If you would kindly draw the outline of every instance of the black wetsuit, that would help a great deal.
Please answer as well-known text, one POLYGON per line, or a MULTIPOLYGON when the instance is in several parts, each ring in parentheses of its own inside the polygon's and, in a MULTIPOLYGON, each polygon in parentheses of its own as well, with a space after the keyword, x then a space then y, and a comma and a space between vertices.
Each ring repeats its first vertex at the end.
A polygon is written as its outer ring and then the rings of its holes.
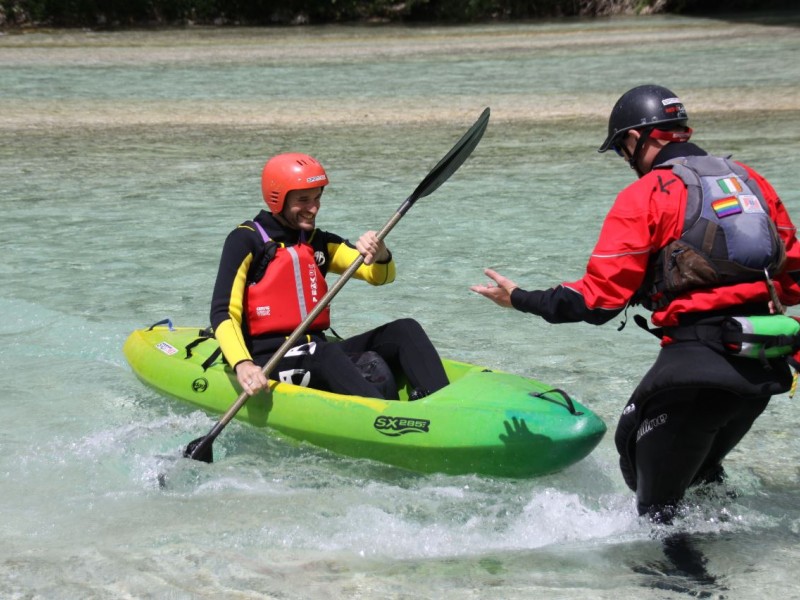
MULTIPOLYGON (((639 514, 649 514, 655 519, 668 520, 689 485, 721 478, 721 460, 739 442, 768 404, 770 396, 788 391, 792 380, 786 361, 774 360, 767 365, 751 358, 741 358, 719 352, 698 341, 680 341, 664 345, 656 361, 635 390, 621 416, 615 437, 624 479, 637 496, 639 514)), ((584 321, 601 325, 622 312, 637 292, 654 264, 651 258, 671 242, 680 238, 688 187, 669 170, 655 169, 621 192, 603 224, 601 233, 583 279, 546 290, 528 291, 516 288, 510 296, 515 309, 535 314, 553 323, 584 321)), ((744 316, 768 313, 769 292, 762 275, 755 280, 687 291, 653 314, 653 324, 665 327, 692 327, 695 320, 726 314, 744 316)), ((787 262, 784 271, 774 274, 784 305, 799 304, 800 253, 794 227, 777 194, 765 179, 747 168, 764 195, 769 213, 787 250, 787 262)), ((656 158, 655 165, 683 157, 707 157, 706 152, 691 143, 668 144, 656 158)))
MULTIPOLYGON (((381 398, 386 397, 397 398, 396 390, 367 379, 355 362, 366 352, 376 352, 388 365, 394 374, 406 376, 411 387, 423 395, 444 387, 448 381, 439 356, 422 327, 412 319, 399 319, 370 331, 339 341, 331 341, 323 331, 310 331, 286 355, 268 376, 273 379, 345 394, 381 398)), ((245 222, 230 233, 224 244, 211 305, 211 325, 227 360, 233 366, 245 360, 252 360, 263 367, 291 332, 253 336, 249 333, 243 307, 247 285, 259 280, 269 266, 269 247, 272 243, 290 246, 297 243, 301 232, 283 227, 268 211, 261 211, 254 220, 264 229, 272 241, 266 244, 251 222, 245 222)), ((307 241, 314 250, 317 264, 323 274, 343 272, 359 254, 354 246, 336 234, 316 229, 307 241)), ((387 262, 361 266, 353 276, 375 285, 392 282, 394 278, 394 264, 391 257, 387 262)))
POLYGON ((688 486, 721 481, 724 473, 720 462, 736 446, 768 404, 771 396, 788 391, 791 385, 791 373, 785 359, 770 360, 767 368, 758 360, 724 354, 699 341, 682 341, 663 346, 656 361, 636 388, 620 418, 614 439, 620 456, 620 466, 625 483, 637 493, 637 505, 639 514, 648 514, 656 521, 670 521, 688 486))

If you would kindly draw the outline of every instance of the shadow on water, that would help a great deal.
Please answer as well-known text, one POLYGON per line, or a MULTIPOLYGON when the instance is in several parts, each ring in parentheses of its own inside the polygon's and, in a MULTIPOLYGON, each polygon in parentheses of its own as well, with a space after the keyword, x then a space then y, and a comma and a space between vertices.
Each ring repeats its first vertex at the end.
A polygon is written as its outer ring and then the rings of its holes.
POLYGON ((724 592, 728 591, 727 587, 719 581, 717 576, 707 570, 708 559, 700 548, 700 535, 684 532, 668 533, 662 540, 663 559, 658 559, 638 564, 631 565, 631 569, 638 574, 644 576, 640 586, 650 589, 665 591, 696 598, 725 598, 724 592))

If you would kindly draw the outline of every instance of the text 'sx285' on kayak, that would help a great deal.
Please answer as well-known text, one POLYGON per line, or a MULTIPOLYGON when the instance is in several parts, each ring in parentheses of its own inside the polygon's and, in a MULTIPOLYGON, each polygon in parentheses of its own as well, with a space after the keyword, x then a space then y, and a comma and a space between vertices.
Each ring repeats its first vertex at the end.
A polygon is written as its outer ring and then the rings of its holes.
MULTIPOLYGON (((422 399, 410 402, 404 380, 398 379, 400 401, 341 395, 274 381, 270 390, 253 395, 235 417, 256 427, 269 427, 285 435, 346 456, 375 460, 421 473, 474 474, 511 477, 531 477, 559 471, 583 459, 598 445, 607 428, 599 417, 563 392, 538 381, 518 375, 447 359, 443 360, 451 384, 422 399)), ((125 342, 124 353, 136 376, 161 393, 188 402, 211 413, 224 413, 241 393, 232 370, 222 361, 216 340, 197 327, 175 327, 168 325, 133 331, 125 342)))

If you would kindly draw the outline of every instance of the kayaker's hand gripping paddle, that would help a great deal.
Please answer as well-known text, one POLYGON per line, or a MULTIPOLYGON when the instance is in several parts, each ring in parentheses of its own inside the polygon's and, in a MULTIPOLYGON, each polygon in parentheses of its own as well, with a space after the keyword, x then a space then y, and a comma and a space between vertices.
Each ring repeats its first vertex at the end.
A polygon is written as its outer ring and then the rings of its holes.
MULTIPOLYGON (((392 217, 377 234, 378 240, 382 241, 417 200, 430 194, 440 187, 465 161, 480 141, 488 124, 490 109, 486 108, 474 124, 428 174, 409 197, 400 206, 392 217)), ((270 374, 287 352, 294 346, 305 331, 364 262, 364 257, 359 255, 300 324, 278 349, 262 369, 265 375, 270 374)), ((247 392, 243 392, 235 402, 213 427, 206 436, 194 440, 188 444, 183 453, 185 457, 209 463, 213 462, 212 443, 248 400, 247 392)))

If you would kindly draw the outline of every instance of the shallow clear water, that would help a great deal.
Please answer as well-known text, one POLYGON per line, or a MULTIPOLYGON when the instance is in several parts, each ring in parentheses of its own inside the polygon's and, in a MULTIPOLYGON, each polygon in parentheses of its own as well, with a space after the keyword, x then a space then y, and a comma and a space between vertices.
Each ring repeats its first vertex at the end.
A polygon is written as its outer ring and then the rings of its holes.
POLYGON ((101 33, 63 32, 0 36, 0 250, 0 421, 0 515, 0 598, 550 598, 791 597, 800 535, 797 399, 778 397, 726 462, 735 499, 715 489, 693 494, 680 530, 688 533, 700 572, 670 560, 661 532, 639 521, 618 469, 612 434, 619 411, 658 350, 653 339, 633 326, 554 325, 493 306, 466 290, 490 265, 532 289, 579 277, 612 197, 632 176, 617 160, 593 152, 604 137, 606 114, 622 90, 652 80, 678 91, 688 105, 698 140, 712 152, 733 153, 767 174, 800 220, 800 79, 798 14, 762 23, 664 17, 468 27, 350 27, 101 33), (404 315, 418 318, 446 356, 526 374, 566 389, 605 419, 611 431, 587 460, 559 474, 528 481, 412 474, 375 463, 346 459, 233 422, 215 443, 217 461, 209 466, 176 458, 187 441, 207 433, 215 418, 161 397, 135 379, 120 351, 128 332, 169 316, 179 324, 205 326, 219 249, 228 230, 260 209, 258 176, 264 160, 278 151, 306 151, 323 160, 331 178, 319 224, 349 236, 380 227, 487 105, 493 109, 488 131, 468 163, 433 195, 418 202, 388 238, 398 262, 400 279, 385 289, 349 283, 334 302, 335 328, 344 336, 404 315), (168 473, 168 487, 158 488, 157 473, 168 473))

